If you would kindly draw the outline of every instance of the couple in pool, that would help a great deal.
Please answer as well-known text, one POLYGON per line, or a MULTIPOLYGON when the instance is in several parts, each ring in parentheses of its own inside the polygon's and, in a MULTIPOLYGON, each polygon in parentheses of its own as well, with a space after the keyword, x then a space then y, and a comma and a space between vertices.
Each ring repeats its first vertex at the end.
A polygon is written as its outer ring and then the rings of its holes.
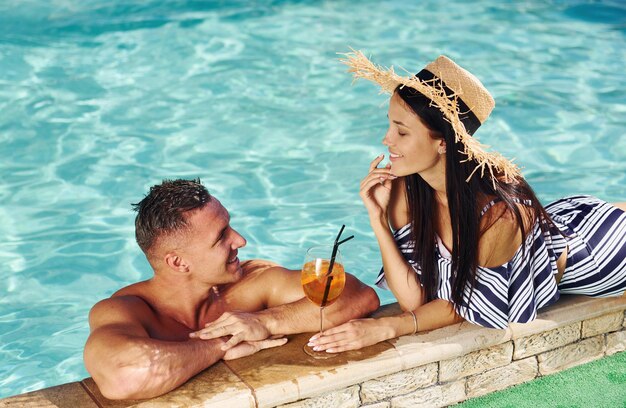
MULTIPOLYGON (((374 290, 349 274, 343 296, 326 310, 330 329, 311 337, 309 344, 317 350, 334 353, 361 348, 391 338, 438 328, 465 320, 486 327, 504 329, 511 322, 527 323, 536 317, 537 310, 558 300, 560 293, 596 296, 622 296, 626 289, 626 203, 610 204, 590 196, 567 197, 543 207, 515 165, 495 152, 486 151, 473 135, 494 109, 494 100, 478 79, 443 55, 412 77, 402 77, 371 63, 361 52, 353 52, 344 60, 356 78, 367 78, 391 94, 388 111, 389 127, 381 143, 388 148, 389 165, 381 166, 385 155, 376 156, 360 186, 360 195, 366 207, 382 256, 382 268, 376 284, 392 291, 404 313, 384 318, 364 318, 380 305, 374 290)), ((136 239, 154 270, 154 278, 125 287, 94 306, 89 315, 91 334, 85 347, 85 365, 106 397, 118 399, 154 397, 173 389, 215 362, 249 355, 259 350, 284 344, 286 334, 316 331, 319 316, 317 307, 303 297, 298 271, 290 271, 266 260, 238 261, 237 252, 247 241, 230 226, 228 211, 196 180, 167 180, 151 188, 149 194, 136 205, 136 239)))

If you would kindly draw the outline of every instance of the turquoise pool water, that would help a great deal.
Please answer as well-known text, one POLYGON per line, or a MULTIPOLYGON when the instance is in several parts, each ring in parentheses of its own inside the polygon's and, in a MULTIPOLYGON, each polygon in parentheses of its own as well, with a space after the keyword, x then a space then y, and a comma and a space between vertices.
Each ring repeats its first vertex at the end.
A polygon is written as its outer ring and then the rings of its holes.
MULTIPOLYGON (((567 194, 590 193, 610 201, 626 201, 626 7, 619 1, 483 1, 477 4, 461 1, 317 1, 129 1, 27 0, 0 4, 0 398, 83 378, 82 347, 88 334, 87 313, 93 304, 126 284, 150 277, 150 271, 133 238, 133 215, 129 206, 162 178, 199 177, 232 212, 233 224, 249 241, 241 257, 267 257, 298 269, 307 246, 332 240, 342 222, 356 238, 345 246, 344 258, 347 268, 371 284, 379 268, 378 252, 357 189, 371 159, 382 151, 380 142, 386 127, 386 97, 366 82, 354 85, 335 55, 351 47, 364 50, 378 62, 416 71, 443 52, 478 75, 497 98, 496 112, 479 133, 480 139, 516 159, 544 202, 567 194)), ((384 302, 392 301, 389 293, 379 292, 384 302)))

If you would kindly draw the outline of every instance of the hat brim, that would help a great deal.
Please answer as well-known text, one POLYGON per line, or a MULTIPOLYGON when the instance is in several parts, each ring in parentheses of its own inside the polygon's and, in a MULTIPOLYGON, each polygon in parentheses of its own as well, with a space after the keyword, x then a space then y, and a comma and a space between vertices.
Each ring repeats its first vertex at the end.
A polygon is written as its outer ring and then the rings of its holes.
POLYGON ((482 178, 487 170, 494 183, 498 176, 502 176, 506 180, 512 180, 522 175, 519 169, 512 161, 495 152, 486 151, 487 146, 482 144, 468 133, 460 117, 459 104, 457 100, 462 95, 462 91, 456 91, 453 95, 448 94, 437 79, 425 81, 414 76, 404 77, 395 73, 393 67, 385 68, 372 63, 361 51, 352 50, 352 52, 342 54, 345 58, 339 60, 349 67, 348 72, 352 73, 355 81, 362 78, 378 84, 381 88, 381 92, 392 94, 400 85, 410 87, 430 99, 431 103, 439 109, 444 117, 450 124, 455 134, 455 140, 463 145, 463 154, 468 157, 463 161, 475 161, 477 166, 467 179, 467 182, 479 169, 482 178))

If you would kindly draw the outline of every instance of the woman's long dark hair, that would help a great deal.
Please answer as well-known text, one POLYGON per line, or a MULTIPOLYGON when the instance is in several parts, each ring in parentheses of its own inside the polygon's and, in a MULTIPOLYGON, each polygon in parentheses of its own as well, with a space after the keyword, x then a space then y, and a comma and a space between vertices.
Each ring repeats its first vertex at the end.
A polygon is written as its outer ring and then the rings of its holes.
MULTIPOLYGON (((506 182, 497 177, 495 185, 487 171, 483 176, 480 171, 476 171, 468 182, 466 180, 478 165, 476 161, 464 161, 467 157, 462 153, 463 147, 461 143, 455 141, 455 134, 450 124, 444 117, 438 107, 432 104, 431 100, 409 87, 395 89, 405 103, 412 109, 429 129, 432 137, 446 140, 446 186, 449 211, 452 228, 452 288, 451 299, 455 305, 468 305, 469 298, 464 299, 465 288, 469 284, 470 289, 474 288, 478 263, 478 244, 483 231, 480 230, 480 210, 478 202, 479 197, 492 197, 504 202, 508 211, 513 214, 519 226, 522 238, 522 248, 524 248, 528 231, 532 231, 528 221, 539 219, 543 231, 552 221, 540 203, 532 189, 522 177, 517 178, 512 182, 506 182), (528 209, 530 214, 522 214, 517 204, 521 202, 529 202, 528 209)), ((439 282, 437 262, 435 250, 438 206, 435 201, 435 192, 423 179, 419 174, 413 174, 405 177, 405 182, 412 229, 412 239, 415 244, 413 254, 414 260, 422 270, 421 282, 427 293, 427 302, 436 298, 439 282)), ((524 256, 533 256, 525 252, 524 256)))

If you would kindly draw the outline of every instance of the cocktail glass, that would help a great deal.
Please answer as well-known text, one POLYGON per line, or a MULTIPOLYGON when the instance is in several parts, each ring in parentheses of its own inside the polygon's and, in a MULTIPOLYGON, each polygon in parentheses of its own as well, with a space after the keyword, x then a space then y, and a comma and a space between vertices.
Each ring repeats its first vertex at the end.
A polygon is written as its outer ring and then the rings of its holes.
MULTIPOLYGON (((333 245, 322 245, 308 248, 301 274, 301 282, 304 292, 308 299, 320 307, 320 333, 323 333, 324 327, 323 322, 324 308, 332 304, 341 294, 345 285, 345 272, 342 261, 340 252, 337 248, 331 272, 329 275, 328 270, 331 263, 331 255, 333 252, 333 245)), ((306 344, 304 348, 305 353, 315 358, 322 359, 330 358, 337 355, 323 351, 315 351, 306 344)))

